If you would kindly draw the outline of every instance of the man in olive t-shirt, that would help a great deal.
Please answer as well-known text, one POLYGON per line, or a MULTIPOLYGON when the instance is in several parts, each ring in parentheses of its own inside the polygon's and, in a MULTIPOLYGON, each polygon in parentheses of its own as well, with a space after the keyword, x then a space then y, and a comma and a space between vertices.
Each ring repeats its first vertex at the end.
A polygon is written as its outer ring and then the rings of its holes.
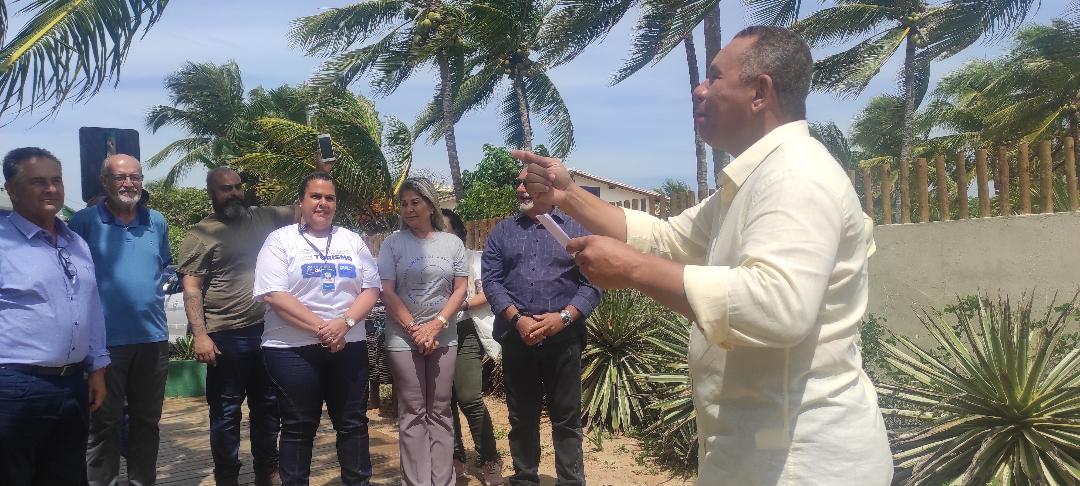
POLYGON ((206 399, 209 406, 211 451, 214 461, 214 474, 217 485, 237 485, 241 464, 239 460, 241 405, 246 396, 248 402, 251 446, 256 485, 275 484, 278 460, 277 441, 280 424, 274 392, 264 367, 260 348, 264 316, 264 305, 252 298, 255 265, 258 253, 268 234, 279 227, 295 222, 297 218, 294 207, 247 207, 239 175, 230 168, 217 168, 207 174, 207 190, 215 211, 190 230, 181 246, 179 270, 183 275, 185 309, 194 338, 197 360, 208 364, 206 383, 206 399))

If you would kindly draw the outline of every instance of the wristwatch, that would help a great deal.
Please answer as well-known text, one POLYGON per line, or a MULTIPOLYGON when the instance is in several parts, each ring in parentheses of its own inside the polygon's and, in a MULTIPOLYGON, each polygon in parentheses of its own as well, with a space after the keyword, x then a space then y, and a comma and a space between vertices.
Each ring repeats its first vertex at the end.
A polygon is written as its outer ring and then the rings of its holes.
POLYGON ((344 314, 343 314, 339 316, 339 318, 345 321, 347 326, 347 328, 351 329, 352 328, 356 325, 356 320, 351 318, 344 314))
POLYGON ((572 317, 570 312, 565 309, 560 311, 560 315, 564 326, 568 326, 572 321, 572 317))
POLYGON ((441 326, 445 329, 449 326, 449 324, 448 320, 439 314, 435 315, 435 319, 441 322, 443 326, 441 326))
POLYGON ((520 313, 515 313, 510 320, 510 324, 515 327, 517 323, 522 316, 520 313))

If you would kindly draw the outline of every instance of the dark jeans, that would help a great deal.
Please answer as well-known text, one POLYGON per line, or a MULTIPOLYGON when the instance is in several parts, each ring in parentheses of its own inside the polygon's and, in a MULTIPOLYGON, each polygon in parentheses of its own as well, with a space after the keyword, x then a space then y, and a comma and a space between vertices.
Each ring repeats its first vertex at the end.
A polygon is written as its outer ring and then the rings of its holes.
POLYGON ((120 472, 120 440, 125 401, 128 405, 129 429, 127 464, 128 477, 131 485, 153 485, 156 479, 156 466, 159 444, 159 421, 161 416, 168 368, 169 342, 164 341, 109 347, 111 362, 105 373, 107 396, 101 407, 91 414, 90 431, 86 457, 88 482, 92 486, 108 486, 118 483, 120 472))
POLYGON ((473 440, 474 446, 482 463, 499 460, 491 418, 482 396, 482 361, 484 354, 473 320, 469 319, 458 323, 458 343, 453 390, 453 397, 451 402, 454 430, 454 459, 464 463, 468 461, 463 443, 458 408, 465 414, 473 440))
POLYGON ((241 468, 239 457, 241 420, 243 415, 241 406, 246 397, 248 402, 251 447, 255 472, 262 473, 275 469, 278 463, 277 445, 280 422, 275 394, 264 366, 261 346, 262 324, 239 329, 214 332, 209 335, 221 353, 216 360, 216 365, 207 368, 206 389, 210 420, 210 447, 214 462, 214 475, 219 484, 234 484, 241 468))
POLYGON ((85 457, 88 429, 88 392, 84 376, 80 373, 65 377, 36 376, 19 371, 0 369, 0 484, 7 486, 77 486, 85 481, 85 457))
POLYGON ((525 346, 517 332, 506 334, 500 341, 503 347, 504 384, 510 425, 509 442, 515 473, 510 479, 510 485, 539 485, 538 469, 541 455, 539 427, 542 404, 546 402, 552 426, 552 435, 558 486, 585 485, 583 461, 581 414, 581 357, 583 342, 578 338, 549 342, 535 346, 525 346))
POLYGON ((347 486, 366 485, 372 475, 367 418, 367 342, 361 341, 346 344, 341 351, 330 353, 328 349, 317 345, 288 348, 263 348, 267 371, 278 390, 282 421, 279 471, 283 486, 307 485, 309 480, 313 442, 321 417, 324 400, 331 421, 336 432, 336 444, 342 483, 347 486))

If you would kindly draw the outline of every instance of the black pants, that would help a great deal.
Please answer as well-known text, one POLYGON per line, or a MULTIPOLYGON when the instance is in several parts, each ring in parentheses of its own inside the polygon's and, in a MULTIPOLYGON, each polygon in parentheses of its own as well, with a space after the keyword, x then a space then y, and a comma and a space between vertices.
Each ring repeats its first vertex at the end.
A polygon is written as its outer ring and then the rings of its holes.
POLYGON ((34 375, 20 371, 0 369, 0 484, 7 486, 75 486, 83 484, 86 478, 85 456, 89 425, 88 394, 86 382, 82 372, 64 377, 34 375))
POLYGON ((583 461, 581 414, 581 357, 583 342, 579 337, 527 347, 516 332, 510 332, 502 339, 503 351, 504 381, 510 424, 509 442, 515 473, 510 479, 510 485, 539 485, 538 469, 541 455, 539 428, 542 404, 546 402, 552 426, 552 435, 558 486, 585 485, 583 461))
POLYGON ((320 422, 324 400, 332 425, 336 432, 336 444, 342 483, 346 486, 367 485, 372 474, 367 415, 367 341, 348 342, 342 350, 331 354, 327 348, 316 345, 288 348, 263 348, 264 357, 269 374, 278 391, 278 402, 281 412, 281 430, 279 470, 283 486, 307 485, 309 481, 313 441, 320 422))

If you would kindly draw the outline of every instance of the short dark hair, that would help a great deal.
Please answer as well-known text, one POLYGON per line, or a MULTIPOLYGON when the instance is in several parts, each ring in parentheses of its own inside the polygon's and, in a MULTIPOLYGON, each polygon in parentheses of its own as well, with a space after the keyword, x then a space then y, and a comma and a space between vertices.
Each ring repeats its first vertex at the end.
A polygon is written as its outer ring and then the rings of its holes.
POLYGON ((750 26, 737 33, 734 38, 750 38, 754 43, 747 49, 740 60, 742 82, 751 82, 758 76, 764 74, 770 76, 779 99, 780 108, 786 113, 798 119, 806 119, 806 99, 809 93, 813 74, 813 59, 808 45, 799 35, 786 28, 770 26, 750 26))
POLYGON ((467 234, 464 223, 458 214, 450 209, 444 208, 440 210, 449 224, 454 234, 458 236, 464 244, 466 240, 467 234))
POLYGON ((12 181, 17 176, 20 167, 23 163, 35 158, 46 158, 60 164, 60 161, 50 152, 42 148, 36 147, 21 147, 10 151, 5 156, 3 160, 3 174, 6 181, 12 181))
POLYGON ((306 175, 302 180, 299 187, 297 200, 300 201, 304 198, 310 181, 317 180, 322 180, 330 182, 334 187, 336 192, 336 184, 331 176, 325 172, 313 172, 306 175))

